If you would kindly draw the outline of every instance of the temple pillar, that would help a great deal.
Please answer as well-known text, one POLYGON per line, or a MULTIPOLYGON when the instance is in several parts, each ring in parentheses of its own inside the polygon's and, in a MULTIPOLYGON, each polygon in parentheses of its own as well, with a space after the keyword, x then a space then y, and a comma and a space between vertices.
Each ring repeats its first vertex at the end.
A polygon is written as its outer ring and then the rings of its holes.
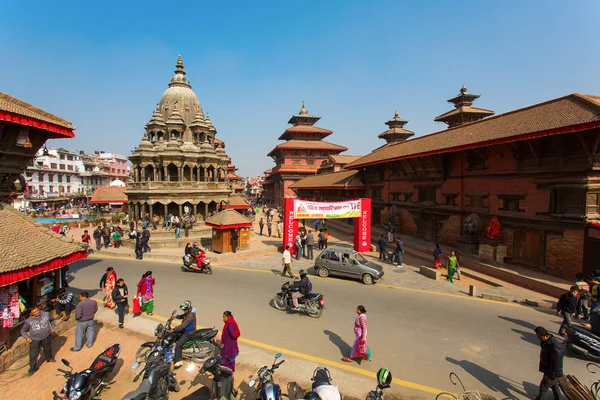
POLYGON ((164 216, 166 222, 166 218, 168 214, 168 204, 164 204, 164 216))
POLYGON ((163 181, 168 181, 168 173, 167 166, 163 166, 163 181))
POLYGON ((183 208, 181 204, 179 204, 179 217, 181 218, 183 215, 183 211, 182 207, 183 208))
POLYGON ((135 207, 134 215, 136 219, 139 219, 140 211, 140 207, 139 203, 136 203, 134 209, 135 207))
POLYGON ((197 168, 197 180, 198 182, 202 181, 200 179, 201 174, 200 173, 200 169, 203 167, 199 166, 197 168))
POLYGON ((149 213, 151 220, 153 216, 154 215, 153 212, 153 204, 149 204, 149 213))
POLYGON ((197 214, 197 204, 194 203, 193 206, 193 214, 195 218, 197 214))
POLYGON ((208 218, 208 203, 205 203, 205 219, 208 218))
POLYGON ((183 182, 183 167, 181 166, 179 167, 178 168, 178 180, 179 182, 183 182))
POLYGON ((142 168, 140 172, 141 172, 141 177, 142 181, 146 181, 146 168, 144 168, 146 167, 142 168))

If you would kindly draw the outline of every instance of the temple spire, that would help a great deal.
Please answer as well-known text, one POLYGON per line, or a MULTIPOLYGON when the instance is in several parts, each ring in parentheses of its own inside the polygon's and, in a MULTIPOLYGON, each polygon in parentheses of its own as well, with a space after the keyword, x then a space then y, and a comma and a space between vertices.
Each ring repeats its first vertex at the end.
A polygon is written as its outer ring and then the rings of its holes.
POLYGON ((184 69, 184 65, 182 59, 179 54, 176 63, 176 68, 174 72, 175 74, 171 79, 169 85, 170 87, 175 86, 185 86, 191 88, 191 84, 185 77, 186 73, 184 69))
POLYGON ((392 119, 385 122, 389 129, 377 136, 380 138, 386 140, 387 144, 394 143, 404 141, 414 135, 414 132, 411 131, 404 128, 404 125, 409 121, 402 119, 399 115, 398 110, 396 110, 392 119))
POLYGON ((299 115, 309 115, 308 112, 305 107, 304 101, 302 101, 302 107, 299 113, 299 115))
POLYGON ((447 123, 449 128, 457 126, 482 119, 488 116, 494 115, 494 111, 486 109, 472 107, 473 102, 480 97, 480 95, 468 93, 467 87, 463 84, 458 95, 446 101, 454 105, 455 109, 447 112, 435 118, 434 121, 439 122, 447 123))

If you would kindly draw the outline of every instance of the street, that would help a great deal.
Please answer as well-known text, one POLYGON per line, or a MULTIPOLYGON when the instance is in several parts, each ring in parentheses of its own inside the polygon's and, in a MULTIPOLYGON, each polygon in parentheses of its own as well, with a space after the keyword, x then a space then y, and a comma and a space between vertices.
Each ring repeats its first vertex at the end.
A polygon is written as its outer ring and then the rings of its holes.
MULTIPOLYGON (((484 301, 463 296, 408 288, 392 288, 381 285, 366 286, 357 282, 312 276, 313 291, 324 294, 325 308, 321 318, 313 319, 301 314, 281 312, 271 306, 272 298, 286 280, 270 271, 239 268, 214 266, 214 275, 183 273, 177 264, 91 258, 73 264, 69 273, 72 287, 89 291, 91 296, 101 299, 104 293, 98 291, 98 281, 108 266, 114 266, 119 278, 123 278, 133 293, 143 272, 151 269, 156 279, 155 315, 168 316, 183 300, 190 299, 197 309, 199 325, 222 327, 222 311, 229 310, 236 316, 243 338, 337 362, 349 352, 354 339, 353 327, 356 305, 366 306, 369 325, 368 343, 373 353, 373 362, 363 362, 360 368, 375 372, 382 366, 388 367, 396 378, 426 386, 457 391, 448 380, 448 374, 455 371, 468 388, 494 392, 500 397, 534 398, 541 375, 538 371, 539 344, 533 332, 534 326, 541 325, 555 333, 561 320, 548 310, 484 301)), ((565 356, 565 373, 576 375, 585 384, 590 384, 594 376, 585 370, 585 361, 565 356)), ((134 330, 135 320, 128 319, 125 326, 134 330)), ((240 353, 239 362, 244 363, 244 355, 240 353)), ((405 274, 415 273, 411 268, 405 274)))

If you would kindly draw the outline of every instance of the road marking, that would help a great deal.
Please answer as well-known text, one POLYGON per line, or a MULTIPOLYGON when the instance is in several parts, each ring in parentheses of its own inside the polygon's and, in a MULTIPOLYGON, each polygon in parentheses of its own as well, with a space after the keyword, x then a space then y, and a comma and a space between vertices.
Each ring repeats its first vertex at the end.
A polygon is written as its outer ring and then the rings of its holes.
MULTIPOLYGON (((249 345, 267 350, 284 354, 309 361, 317 364, 329 366, 355 373, 372 378, 375 377, 375 373, 346 364, 329 360, 303 353, 266 344, 241 337, 237 340, 249 345)), ((393 383, 400 386, 436 395, 444 391, 443 390, 412 382, 396 378, 393 378, 393 383)), ((168 318, 155 315, 150 316, 141 314, 141 316, 151 318, 162 322, 167 320, 168 318)), ((95 298, 91 298, 98 303, 103 304, 102 300, 95 298)), ((201 329, 206 328, 201 326, 197 326, 197 329, 201 329)))

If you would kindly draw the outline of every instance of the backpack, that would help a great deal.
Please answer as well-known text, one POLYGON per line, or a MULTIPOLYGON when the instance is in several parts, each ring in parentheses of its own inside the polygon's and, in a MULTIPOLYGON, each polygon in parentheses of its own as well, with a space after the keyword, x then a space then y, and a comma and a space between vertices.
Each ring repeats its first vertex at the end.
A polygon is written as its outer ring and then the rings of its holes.
POLYGON ((306 291, 307 291, 306 295, 308 295, 312 294, 312 283, 309 278, 308 280, 307 278, 306 291))

